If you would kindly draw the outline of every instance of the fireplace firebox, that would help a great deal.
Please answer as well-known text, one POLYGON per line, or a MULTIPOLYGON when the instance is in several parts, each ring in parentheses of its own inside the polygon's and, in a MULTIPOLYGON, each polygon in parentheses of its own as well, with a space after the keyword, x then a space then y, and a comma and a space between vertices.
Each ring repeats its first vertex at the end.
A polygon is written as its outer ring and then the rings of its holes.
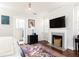
POLYGON ((52 44, 57 47, 61 47, 62 49, 62 35, 52 35, 52 44))

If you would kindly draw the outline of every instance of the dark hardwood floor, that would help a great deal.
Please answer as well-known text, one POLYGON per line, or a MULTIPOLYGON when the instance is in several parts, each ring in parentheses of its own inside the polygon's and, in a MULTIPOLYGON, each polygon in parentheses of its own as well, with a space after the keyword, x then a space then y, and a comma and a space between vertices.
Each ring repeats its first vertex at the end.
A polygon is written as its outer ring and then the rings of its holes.
POLYGON ((57 49, 53 47, 49 46, 47 41, 41 41, 37 42, 40 43, 47 47, 48 47, 58 52, 59 53, 64 55, 68 57, 79 57, 79 52, 68 49, 64 51, 57 49))

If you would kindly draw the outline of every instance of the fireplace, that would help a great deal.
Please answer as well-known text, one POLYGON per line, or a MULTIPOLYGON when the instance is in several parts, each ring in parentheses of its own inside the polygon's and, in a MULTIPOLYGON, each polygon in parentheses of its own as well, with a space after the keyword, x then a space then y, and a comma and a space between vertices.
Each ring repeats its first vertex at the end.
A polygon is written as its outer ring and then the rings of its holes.
POLYGON ((53 35, 52 39, 52 43, 53 45, 58 47, 62 47, 62 36, 54 35, 53 35))
POLYGON ((63 39, 64 37, 63 33, 53 33, 52 36, 52 44, 53 46, 63 48, 63 45, 62 47, 63 43, 63 39))

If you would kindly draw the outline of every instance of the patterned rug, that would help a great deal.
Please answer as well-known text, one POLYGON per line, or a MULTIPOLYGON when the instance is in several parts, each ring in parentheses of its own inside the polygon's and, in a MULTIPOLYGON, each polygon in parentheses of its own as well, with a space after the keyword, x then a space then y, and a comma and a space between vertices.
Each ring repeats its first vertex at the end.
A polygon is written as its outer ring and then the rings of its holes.
POLYGON ((56 54, 55 52, 55 55, 53 55, 53 51, 49 51, 51 50, 49 49, 44 46, 40 44, 34 44, 32 45, 25 45, 21 46, 21 48, 26 58, 27 57, 57 57, 55 56, 56 54))

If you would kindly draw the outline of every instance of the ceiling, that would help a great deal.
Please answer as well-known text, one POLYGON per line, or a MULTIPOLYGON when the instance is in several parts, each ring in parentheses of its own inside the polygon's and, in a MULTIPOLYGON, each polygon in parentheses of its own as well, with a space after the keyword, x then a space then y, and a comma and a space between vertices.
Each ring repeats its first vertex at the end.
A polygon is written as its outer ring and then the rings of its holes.
POLYGON ((50 12, 51 12, 56 9, 64 6, 69 6, 70 4, 70 6, 76 3, 73 3, 69 2, 71 3, 65 2, 31 2, 31 8, 33 9, 29 10, 28 11, 28 6, 29 2, 5 2, 1 3, 0 1, 0 8, 4 9, 12 13, 17 16, 21 16, 32 17, 41 17, 46 15, 50 12))

